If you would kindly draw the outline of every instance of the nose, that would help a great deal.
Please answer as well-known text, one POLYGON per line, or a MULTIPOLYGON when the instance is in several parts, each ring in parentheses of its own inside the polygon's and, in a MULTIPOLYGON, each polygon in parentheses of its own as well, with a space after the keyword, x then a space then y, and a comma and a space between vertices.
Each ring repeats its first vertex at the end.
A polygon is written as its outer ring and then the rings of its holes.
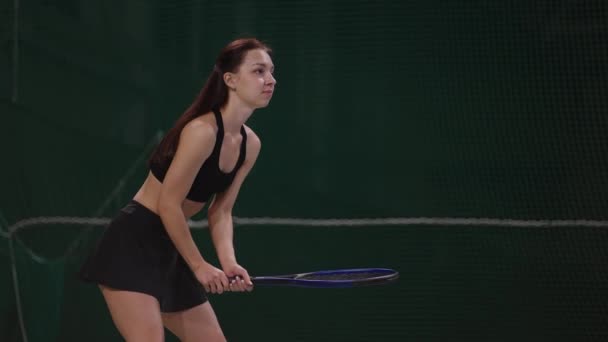
POLYGON ((273 74, 269 73, 268 72, 269 77, 267 77, 266 83, 275 85, 277 83, 276 79, 275 79, 273 74))

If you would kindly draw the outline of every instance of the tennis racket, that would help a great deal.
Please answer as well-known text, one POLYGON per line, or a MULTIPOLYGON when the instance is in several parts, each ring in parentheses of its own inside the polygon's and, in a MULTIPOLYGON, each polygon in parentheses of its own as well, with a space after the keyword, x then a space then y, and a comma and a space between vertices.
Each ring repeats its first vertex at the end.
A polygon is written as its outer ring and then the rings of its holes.
POLYGON ((391 282, 399 278, 399 273, 395 270, 383 268, 359 268, 355 269, 338 269, 294 274, 271 276, 260 276, 250 277, 255 286, 289 286, 319 288, 339 288, 354 287, 370 285, 379 285, 391 282))

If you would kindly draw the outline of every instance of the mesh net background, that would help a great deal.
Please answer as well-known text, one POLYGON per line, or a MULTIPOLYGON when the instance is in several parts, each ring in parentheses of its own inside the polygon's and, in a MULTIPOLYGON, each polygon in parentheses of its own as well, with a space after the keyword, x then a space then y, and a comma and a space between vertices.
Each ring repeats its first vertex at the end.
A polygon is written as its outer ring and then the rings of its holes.
MULTIPOLYGON (((603 340, 608 337, 606 318, 607 212, 608 7, 604 1, 341 1, 131 1, 33 1, 0 2, 0 144, 4 146, 0 202, 3 229, 0 239, 0 341, 63 341, 104 341, 118 338, 97 288, 79 283, 73 274, 103 231, 95 218, 109 219, 132 196, 146 175, 145 160, 158 138, 190 103, 211 70, 217 51, 236 36, 255 35, 273 46, 278 86, 270 107, 256 112, 248 123, 263 140, 263 150, 240 195, 234 213, 240 217, 299 218, 302 224, 240 224, 236 234, 238 257, 252 274, 281 274, 350 267, 390 267, 401 271, 401 279, 393 286, 349 290, 259 289, 250 296, 218 296, 211 299, 229 340, 350 341, 420 341, 603 340), (432 224, 348 225, 352 218, 454 218, 432 224), (24 219, 61 216, 91 218, 76 224, 69 220, 34 225, 22 224, 24 219), (460 218, 519 220, 523 225, 456 224, 460 218), (330 228, 306 223, 317 218, 342 218, 344 225, 330 228), (570 224, 535 226, 536 220, 570 224)), ((211 246, 204 229, 193 233, 206 257, 213 261, 211 246)))

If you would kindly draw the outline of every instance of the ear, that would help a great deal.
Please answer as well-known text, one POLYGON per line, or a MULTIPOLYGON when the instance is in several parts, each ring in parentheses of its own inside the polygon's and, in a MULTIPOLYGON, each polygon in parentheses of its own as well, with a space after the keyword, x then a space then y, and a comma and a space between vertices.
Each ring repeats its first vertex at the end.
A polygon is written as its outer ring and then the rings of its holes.
POLYGON ((236 89, 237 77, 237 75, 233 73, 229 72, 227 72, 223 74, 223 79, 225 83, 229 89, 234 90, 236 89))

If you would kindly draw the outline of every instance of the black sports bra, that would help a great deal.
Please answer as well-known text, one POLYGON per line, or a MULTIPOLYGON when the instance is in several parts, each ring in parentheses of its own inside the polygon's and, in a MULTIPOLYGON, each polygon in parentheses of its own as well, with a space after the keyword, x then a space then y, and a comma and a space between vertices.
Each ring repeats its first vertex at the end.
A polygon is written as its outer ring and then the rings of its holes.
MULTIPOLYGON (((214 148, 211 154, 203 164, 195 178, 191 187, 186 197, 190 200, 198 202, 206 202, 213 194, 225 191, 232 183, 237 172, 244 162, 246 155, 246 142, 247 136, 244 126, 241 127, 242 142, 240 149, 240 154, 236 165, 232 171, 228 173, 221 171, 219 167, 219 160, 224 134, 223 120, 221 114, 218 110, 213 110, 218 128, 216 140, 214 148)), ((150 165, 150 170, 155 177, 162 183, 173 158, 168 158, 161 162, 152 162, 150 165)))

